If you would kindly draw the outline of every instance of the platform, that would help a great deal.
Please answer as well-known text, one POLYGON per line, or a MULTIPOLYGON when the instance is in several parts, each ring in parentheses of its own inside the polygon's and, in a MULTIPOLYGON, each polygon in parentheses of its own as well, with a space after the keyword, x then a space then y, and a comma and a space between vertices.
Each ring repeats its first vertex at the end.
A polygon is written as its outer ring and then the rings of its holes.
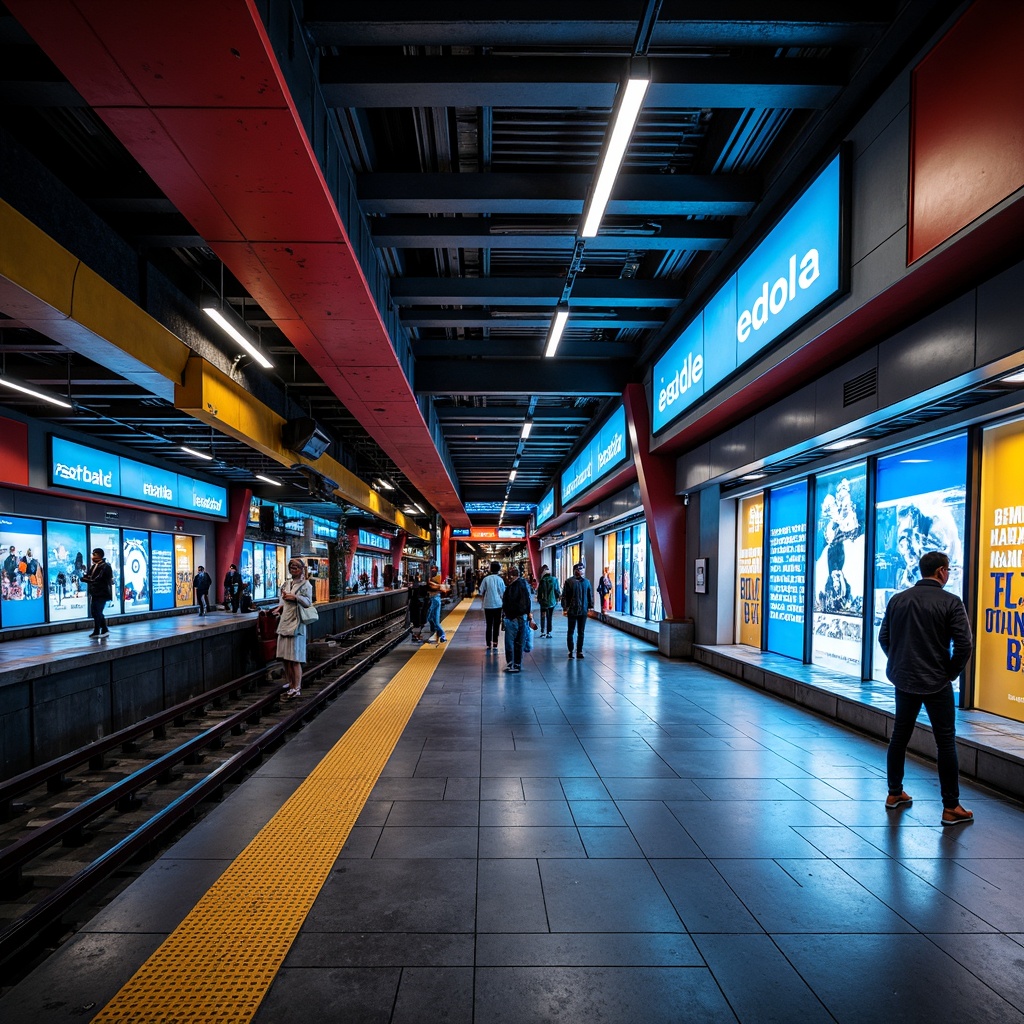
POLYGON ((503 673, 504 657, 484 650, 484 617, 476 600, 454 609, 445 646, 397 648, 292 740, 37 970, 0 999, 4 1022, 203 1020, 203 998, 218 1006, 218 1019, 281 1024, 322 1020, 520 1024, 557 1021, 800 1023, 947 1020, 1024 1021, 1023 808, 1014 801, 965 780, 962 799, 978 820, 943 830, 934 764, 909 758, 906 785, 915 803, 897 812, 885 812, 884 743, 698 664, 666 660, 639 638, 590 622, 583 661, 567 660, 562 623, 551 640, 537 639, 520 675, 503 673), (381 741, 352 761, 353 743, 372 725, 381 741))

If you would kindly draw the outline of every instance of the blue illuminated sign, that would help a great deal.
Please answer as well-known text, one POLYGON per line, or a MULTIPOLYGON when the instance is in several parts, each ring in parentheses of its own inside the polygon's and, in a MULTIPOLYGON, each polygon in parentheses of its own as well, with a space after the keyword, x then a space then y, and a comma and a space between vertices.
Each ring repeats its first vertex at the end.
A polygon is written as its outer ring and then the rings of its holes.
POLYGON ((553 517, 555 508, 554 491, 554 487, 543 496, 538 506, 536 513, 535 526, 538 527, 553 517))
POLYGON ((120 495, 120 462, 117 456, 72 443, 57 437, 52 437, 51 480, 53 484, 114 496, 120 495))
POLYGON ((808 506, 807 480, 803 480, 785 487, 773 489, 769 496, 769 523, 767 589, 767 650, 802 661, 806 610, 807 534, 808 506))
POLYGON ((738 368, 838 294, 842 282, 840 160, 838 155, 808 188, 653 367, 652 428, 657 433, 738 368))
POLYGON ((54 485, 89 491, 111 497, 122 497, 195 513, 227 517, 227 491, 224 487, 162 469, 127 458, 92 449, 52 435, 50 480, 54 485))
POLYGON ((561 498, 563 507, 574 497, 585 491, 614 469, 626 461, 628 452, 626 442, 626 421, 624 407, 620 406, 605 422, 596 435, 562 475, 561 480, 561 498))

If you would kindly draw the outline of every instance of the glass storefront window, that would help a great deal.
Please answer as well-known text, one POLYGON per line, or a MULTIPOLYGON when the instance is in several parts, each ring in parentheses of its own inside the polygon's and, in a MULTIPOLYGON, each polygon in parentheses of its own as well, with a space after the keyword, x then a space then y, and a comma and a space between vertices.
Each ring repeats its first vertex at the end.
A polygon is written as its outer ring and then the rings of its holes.
POLYGON ((632 537, 631 600, 631 607, 630 614, 641 619, 646 618, 647 606, 647 533, 646 522, 632 526, 632 537))
POLYGON ((735 635, 737 643, 761 649, 761 604, 764 501, 763 493, 739 500, 737 528, 737 562, 735 635))
POLYGON ((769 494, 768 571, 767 588, 767 650, 793 658, 803 660, 806 613, 807 516, 807 480, 774 489, 769 494))

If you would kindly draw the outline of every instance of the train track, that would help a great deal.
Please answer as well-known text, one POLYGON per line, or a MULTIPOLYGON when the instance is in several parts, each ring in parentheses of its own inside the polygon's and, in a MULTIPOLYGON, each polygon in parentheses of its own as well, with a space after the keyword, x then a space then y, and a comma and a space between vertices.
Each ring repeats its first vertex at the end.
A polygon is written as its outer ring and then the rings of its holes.
POLYGON ((128 885, 173 841, 203 817, 229 786, 240 784, 263 759, 408 635, 402 610, 315 645, 323 660, 306 667, 301 701, 285 702, 279 662, 205 693, 137 725, 0 785, 0 969, 7 989, 71 935, 128 885))

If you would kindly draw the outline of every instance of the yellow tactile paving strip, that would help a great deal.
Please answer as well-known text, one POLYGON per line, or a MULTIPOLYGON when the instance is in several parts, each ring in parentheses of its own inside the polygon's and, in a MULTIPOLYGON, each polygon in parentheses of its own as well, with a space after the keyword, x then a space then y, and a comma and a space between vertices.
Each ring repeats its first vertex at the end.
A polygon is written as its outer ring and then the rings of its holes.
MULTIPOLYGON (((242 1024, 251 1020, 272 982, 369 795, 428 684, 447 645, 421 647, 380 694, 150 958, 92 1020, 112 1024, 185 1024, 242 1024)), ((467 599, 449 613, 444 624, 449 637, 457 630, 470 604, 467 599)))

